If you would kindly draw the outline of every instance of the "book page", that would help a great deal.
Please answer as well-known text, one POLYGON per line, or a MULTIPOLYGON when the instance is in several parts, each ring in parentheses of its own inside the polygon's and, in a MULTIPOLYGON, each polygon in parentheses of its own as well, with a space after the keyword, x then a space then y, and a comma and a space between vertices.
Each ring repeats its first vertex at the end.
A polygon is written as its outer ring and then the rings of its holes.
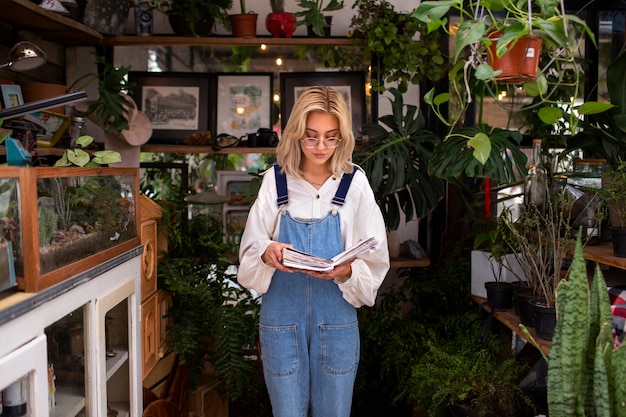
POLYGON ((291 248, 283 248, 283 265, 291 268, 324 272, 328 272, 333 270, 335 266, 339 265, 354 259, 360 255, 376 247, 378 241, 373 237, 359 242, 350 248, 330 259, 323 258, 316 256, 291 248))

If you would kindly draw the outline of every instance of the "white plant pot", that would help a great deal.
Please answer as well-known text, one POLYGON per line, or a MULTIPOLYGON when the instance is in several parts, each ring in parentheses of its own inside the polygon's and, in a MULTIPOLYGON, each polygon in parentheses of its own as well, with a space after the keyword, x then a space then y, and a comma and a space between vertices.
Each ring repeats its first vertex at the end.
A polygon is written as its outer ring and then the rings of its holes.
POLYGON ((491 281, 495 281, 497 275, 502 268, 501 275, 503 282, 514 282, 520 280, 527 280, 526 276, 522 268, 513 254, 505 255, 503 259, 503 265, 498 264, 491 256, 491 252, 479 250, 475 250, 471 252, 471 294, 479 297, 486 298, 486 291, 484 286, 485 282, 491 281))

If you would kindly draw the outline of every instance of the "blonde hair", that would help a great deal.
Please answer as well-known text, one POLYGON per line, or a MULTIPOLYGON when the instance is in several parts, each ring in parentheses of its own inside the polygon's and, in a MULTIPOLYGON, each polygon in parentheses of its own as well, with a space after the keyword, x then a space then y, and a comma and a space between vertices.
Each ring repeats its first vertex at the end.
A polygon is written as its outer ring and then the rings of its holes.
POLYGON ((277 160, 286 174, 301 178, 300 165, 302 157, 301 140, 305 135, 307 116, 313 112, 324 112, 329 113, 337 117, 339 126, 339 136, 342 140, 327 163, 332 174, 338 176, 342 173, 352 172, 353 168, 351 161, 355 143, 351 115, 343 96, 333 88, 324 86, 315 86, 307 89, 300 95, 293 107, 289 118, 284 129, 276 151, 277 160))

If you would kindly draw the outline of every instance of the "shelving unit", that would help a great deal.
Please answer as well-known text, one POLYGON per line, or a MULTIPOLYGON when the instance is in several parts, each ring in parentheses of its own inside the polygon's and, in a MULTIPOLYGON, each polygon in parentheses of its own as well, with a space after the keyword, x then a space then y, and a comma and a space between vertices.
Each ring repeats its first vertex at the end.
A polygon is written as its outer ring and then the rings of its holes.
POLYGON ((100 44, 103 39, 103 35, 92 29, 79 23, 72 19, 53 12, 48 11, 28 0, 2 0, 2 12, 0 16, 0 20, 8 23, 17 28, 35 33, 50 41, 64 44, 70 46, 95 45, 100 44))

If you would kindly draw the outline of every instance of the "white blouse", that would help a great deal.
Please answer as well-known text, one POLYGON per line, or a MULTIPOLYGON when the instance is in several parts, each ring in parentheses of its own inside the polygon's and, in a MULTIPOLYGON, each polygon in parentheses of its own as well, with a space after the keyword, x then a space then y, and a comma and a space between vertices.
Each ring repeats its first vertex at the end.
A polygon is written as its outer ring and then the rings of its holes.
MULTIPOLYGON (((354 176, 343 206, 339 208, 344 249, 350 247, 359 241, 374 236, 378 241, 377 248, 361 256, 351 264, 352 276, 343 283, 337 283, 345 300, 355 307, 374 305, 377 293, 389 269, 389 257, 384 220, 366 176, 362 170, 358 169, 354 176)), ((273 167, 265 172, 257 198, 250 211, 245 229, 240 242, 238 283, 263 295, 268 290, 275 268, 265 264, 261 258, 267 247, 279 237, 280 210, 276 204, 277 192, 273 167)), ((306 219, 321 218, 327 215, 329 211, 337 207, 330 203, 339 186, 340 178, 331 177, 318 190, 306 181, 287 176, 289 202, 286 207, 292 217, 306 219)))

